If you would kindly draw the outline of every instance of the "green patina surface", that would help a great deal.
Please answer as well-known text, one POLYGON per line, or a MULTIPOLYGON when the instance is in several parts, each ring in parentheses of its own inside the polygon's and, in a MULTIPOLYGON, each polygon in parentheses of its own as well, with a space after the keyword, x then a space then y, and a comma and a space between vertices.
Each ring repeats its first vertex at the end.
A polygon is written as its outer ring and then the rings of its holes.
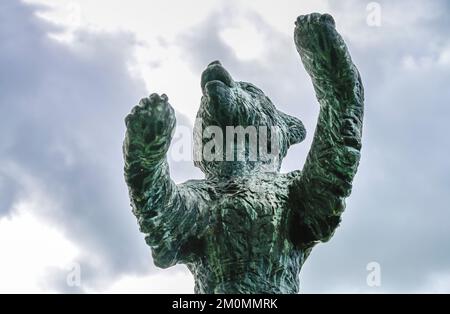
POLYGON ((201 84, 203 95, 198 115, 203 124, 193 130, 197 136, 205 126, 215 125, 225 130, 225 126, 277 126, 280 130, 278 158, 267 160, 261 156, 255 160, 231 161, 196 161, 195 165, 205 173, 205 180, 193 180, 177 185, 170 178, 166 157, 175 124, 175 116, 166 96, 154 94, 142 100, 126 118, 127 131, 124 143, 125 177, 129 188, 132 207, 147 243, 151 247, 155 265, 164 268, 180 263, 186 264, 195 278, 195 293, 297 293, 299 289, 299 272, 311 249, 317 242, 329 240, 339 223, 345 206, 344 199, 349 196, 360 157, 363 110, 363 88, 359 74, 351 59, 345 44, 335 29, 334 19, 329 15, 315 13, 297 18, 294 36, 295 43, 305 68, 311 77, 320 106, 320 112, 312 146, 302 170, 284 174, 279 172, 281 161, 286 154, 289 146, 303 141, 306 133, 300 120, 278 111, 267 96, 259 89, 250 83, 234 81, 228 71, 218 62, 211 63, 203 72, 201 84))

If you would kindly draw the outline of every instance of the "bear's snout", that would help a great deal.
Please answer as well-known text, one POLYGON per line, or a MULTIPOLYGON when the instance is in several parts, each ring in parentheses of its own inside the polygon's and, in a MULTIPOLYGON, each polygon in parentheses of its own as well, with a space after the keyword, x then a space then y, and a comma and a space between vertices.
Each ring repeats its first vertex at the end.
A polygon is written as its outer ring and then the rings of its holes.
POLYGON ((216 60, 216 61, 211 62, 203 72, 201 76, 201 85, 202 91, 205 96, 206 90, 205 88, 206 84, 213 81, 217 81, 222 83, 229 87, 233 87, 234 81, 228 71, 221 65, 220 61, 216 60))

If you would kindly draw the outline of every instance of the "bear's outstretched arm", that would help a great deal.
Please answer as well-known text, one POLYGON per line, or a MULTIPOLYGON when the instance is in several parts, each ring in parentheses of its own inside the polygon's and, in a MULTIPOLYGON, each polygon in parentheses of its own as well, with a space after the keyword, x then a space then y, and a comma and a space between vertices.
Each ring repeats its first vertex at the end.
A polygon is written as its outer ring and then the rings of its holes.
POLYGON ((317 241, 327 241, 332 235, 340 220, 340 216, 345 207, 344 199, 351 193, 352 181, 357 170, 360 158, 363 111, 363 88, 358 70, 352 61, 346 46, 341 36, 337 33, 333 18, 327 14, 314 13, 306 16, 301 16, 297 18, 294 36, 296 46, 305 67, 312 79, 317 98, 320 104, 320 112, 313 142, 302 171, 295 180, 291 188, 292 201, 294 213, 291 227, 295 242, 301 246, 311 246, 317 241))
POLYGON ((137 218, 141 232, 146 234, 146 242, 151 247, 155 265, 166 268, 186 259, 189 253, 188 246, 189 237, 195 234, 195 228, 198 214, 197 207, 190 203, 195 201, 194 195, 186 196, 192 192, 187 188, 176 185, 170 178, 166 156, 171 140, 176 121, 174 111, 168 102, 167 95, 152 94, 149 98, 145 98, 140 101, 139 105, 135 106, 125 120, 127 129, 123 147, 125 165, 124 169, 125 179, 128 185, 133 212, 137 218))

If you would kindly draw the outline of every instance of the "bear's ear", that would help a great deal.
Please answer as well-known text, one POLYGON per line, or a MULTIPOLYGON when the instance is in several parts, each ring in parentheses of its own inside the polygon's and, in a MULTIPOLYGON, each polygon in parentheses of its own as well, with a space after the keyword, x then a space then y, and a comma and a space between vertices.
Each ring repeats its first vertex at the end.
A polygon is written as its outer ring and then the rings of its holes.
POLYGON ((287 132, 289 142, 289 146, 300 143, 301 142, 305 139, 306 135, 306 130, 301 120, 295 117, 286 114, 282 112, 280 112, 280 113, 286 124, 287 128, 286 132, 287 132))

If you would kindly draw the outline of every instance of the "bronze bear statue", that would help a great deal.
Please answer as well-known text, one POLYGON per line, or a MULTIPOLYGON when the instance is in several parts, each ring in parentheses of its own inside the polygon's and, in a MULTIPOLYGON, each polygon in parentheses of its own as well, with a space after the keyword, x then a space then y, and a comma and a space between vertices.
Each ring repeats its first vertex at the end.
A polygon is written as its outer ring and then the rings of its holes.
MULTIPOLYGON (((252 161, 246 151, 242 160, 200 159, 194 162, 205 174, 205 180, 191 180, 178 185, 171 180, 166 156, 175 126, 175 115, 166 95, 153 94, 139 103, 126 118, 127 130, 123 148, 125 163, 125 178, 129 188, 132 208, 147 243, 151 247, 155 265, 164 268, 180 263, 185 263, 195 277, 195 293, 299 293, 299 271, 316 242, 329 240, 340 221, 340 217, 345 207, 344 199, 349 196, 360 158, 364 95, 360 75, 351 58, 343 40, 336 30, 333 18, 327 14, 315 13, 298 17, 295 23, 294 41, 305 68, 311 77, 320 106, 320 112, 313 142, 303 169, 285 174, 278 171, 290 145, 301 142, 307 133, 301 121, 276 109, 269 98, 253 84, 235 81, 226 69, 217 60, 209 64, 202 74, 201 85, 203 94, 197 116, 202 124, 194 128, 195 135, 200 137, 202 144, 209 139, 199 133, 210 125, 224 130, 228 126, 278 127, 277 158, 265 158, 261 155, 252 161)), ((225 157, 227 150, 214 152, 225 157)))

